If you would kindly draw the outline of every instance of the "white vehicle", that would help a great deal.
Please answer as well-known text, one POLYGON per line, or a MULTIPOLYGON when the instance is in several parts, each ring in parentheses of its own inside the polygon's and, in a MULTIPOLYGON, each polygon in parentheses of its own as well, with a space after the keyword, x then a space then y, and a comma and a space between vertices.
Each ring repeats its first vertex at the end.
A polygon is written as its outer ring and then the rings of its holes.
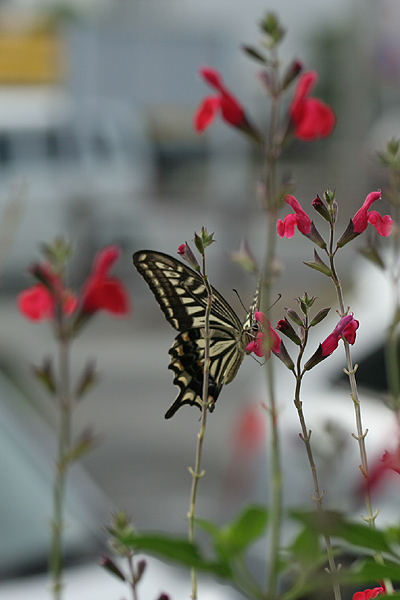
MULTIPOLYGON (((0 600, 52 600, 51 584, 47 569, 52 509, 52 478, 56 448, 54 437, 26 400, 6 377, 0 372, 0 404, 2 417, 0 421, 0 471, 3 481, 0 506, 0 600)), ((129 590, 125 584, 98 565, 101 556, 110 552, 105 545, 105 528, 111 521, 111 515, 116 509, 79 467, 74 466, 68 479, 67 505, 65 518, 66 568, 64 574, 64 600, 118 600, 129 596, 129 590)), ((145 600, 157 600, 162 593, 169 593, 171 600, 181 600, 190 596, 190 576, 188 570, 179 570, 146 556, 147 567, 138 589, 139 597, 145 600)), ((210 600, 233 600, 239 597, 227 587, 213 581, 200 579, 201 596, 210 600)))
POLYGON ((0 224, 3 240, 6 233, 9 238, 10 251, 5 261, 5 274, 9 277, 24 269, 36 257, 39 244, 52 241, 56 236, 63 235, 73 242, 90 250, 114 241, 125 242, 135 246, 144 242, 149 220, 145 210, 144 195, 152 179, 153 173, 149 147, 140 124, 135 119, 135 114, 125 106, 115 101, 94 100, 77 104, 61 90, 42 88, 25 90, 5 89, 0 90, 0 224))

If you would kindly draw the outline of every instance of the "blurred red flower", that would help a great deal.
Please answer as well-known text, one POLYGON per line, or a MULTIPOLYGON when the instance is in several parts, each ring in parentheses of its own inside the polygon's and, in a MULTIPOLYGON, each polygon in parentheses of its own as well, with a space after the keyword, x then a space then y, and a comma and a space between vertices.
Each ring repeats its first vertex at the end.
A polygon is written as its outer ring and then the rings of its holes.
POLYGON ((78 301, 71 290, 64 287, 60 278, 57 274, 53 272, 50 266, 46 264, 40 264, 32 267, 31 271, 41 282, 34 285, 18 294, 17 299, 17 306, 20 312, 27 318, 33 321, 38 321, 54 318, 57 305, 61 305, 64 315, 70 315, 74 313, 78 305, 78 301))
POLYGON ((384 587, 378 587, 371 589, 367 589, 363 591, 356 592, 353 596, 353 600, 370 600, 374 599, 380 594, 385 594, 386 592, 384 587))
POLYGON ((208 128, 214 120, 220 109, 223 119, 229 124, 238 127, 242 126, 246 121, 245 113, 243 108, 239 102, 224 85, 221 75, 216 70, 207 67, 200 69, 200 74, 205 81, 218 92, 218 96, 207 96, 201 103, 195 113, 194 120, 194 126, 197 132, 201 132, 208 128))
POLYGON ((115 315, 126 315, 129 310, 129 302, 127 290, 123 284, 118 278, 110 276, 109 272, 120 255, 120 249, 114 245, 110 245, 99 251, 95 258, 91 272, 84 285, 81 294, 82 308, 82 312, 86 314, 92 314, 100 310, 104 310, 115 315))
POLYGON ((336 120, 333 110, 326 104, 317 98, 310 97, 309 94, 314 86, 318 77, 316 71, 308 71, 301 75, 298 81, 292 102, 291 103, 289 109, 291 120, 294 126, 294 135, 299 139, 305 141, 312 141, 321 137, 327 137, 332 133, 335 126, 336 120))

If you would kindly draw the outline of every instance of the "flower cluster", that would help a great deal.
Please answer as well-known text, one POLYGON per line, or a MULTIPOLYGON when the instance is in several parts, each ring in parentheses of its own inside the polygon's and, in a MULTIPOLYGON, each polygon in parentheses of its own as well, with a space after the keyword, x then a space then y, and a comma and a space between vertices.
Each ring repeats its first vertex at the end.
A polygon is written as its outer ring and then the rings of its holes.
MULTIPOLYGON (((374 227, 379 235, 386 237, 390 235, 393 225, 393 219, 388 215, 382 216, 376 211, 370 210, 371 205, 381 198, 381 190, 369 194, 361 207, 350 221, 349 226, 338 241, 338 247, 343 246, 365 230, 369 223, 374 227)), ((309 236, 312 228, 312 222, 295 197, 288 194, 285 198, 285 202, 291 206, 294 212, 286 216, 284 220, 278 219, 277 224, 277 232, 279 236, 289 238, 293 237, 296 225, 302 235, 309 236)), ((321 199, 318 196, 312 203, 314 209, 324 216, 325 214, 321 199)))
MULTIPOLYGON (((333 110, 319 99, 309 95, 317 80, 317 72, 309 71, 300 76, 289 109, 289 126, 288 133, 292 133, 295 137, 303 141, 312 141, 321 137, 327 137, 333 132, 336 120, 333 110)), ((226 123, 239 129, 252 136, 257 142, 263 140, 255 128, 251 125, 241 104, 236 98, 226 87, 219 72, 209 67, 203 67, 199 72, 204 81, 217 91, 216 95, 208 96, 201 102, 194 116, 194 126, 196 131, 202 132, 212 124, 219 112, 226 123)), ((298 66, 290 79, 296 77, 302 66, 298 66)), ((288 81, 281 87, 287 87, 288 81)))
POLYGON ((110 275, 110 271, 120 255, 119 247, 111 245, 102 249, 95 258, 91 272, 84 284, 79 298, 69 289, 65 287, 61 277, 49 263, 34 265, 31 269, 31 273, 40 281, 19 294, 17 300, 19 311, 27 318, 33 321, 40 321, 48 319, 53 320, 60 310, 64 316, 70 316, 79 313, 80 318, 90 316, 101 310, 117 315, 126 315, 129 310, 129 302, 127 290, 119 279, 110 275))

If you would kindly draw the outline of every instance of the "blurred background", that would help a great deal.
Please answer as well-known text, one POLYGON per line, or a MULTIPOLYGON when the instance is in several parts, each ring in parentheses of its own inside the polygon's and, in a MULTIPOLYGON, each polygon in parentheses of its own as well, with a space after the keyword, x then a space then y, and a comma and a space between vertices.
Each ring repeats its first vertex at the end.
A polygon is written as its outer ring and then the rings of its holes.
MULTIPOLYGON (((198 77, 198 67, 209 65, 221 71, 225 82, 261 128, 267 123, 268 103, 259 80, 260 67, 239 50, 242 43, 256 45, 261 37, 258 23, 268 10, 276 10, 288 34, 282 48, 282 60, 301 59, 307 69, 317 69, 320 78, 315 94, 333 107, 337 115, 337 129, 329 139, 308 144, 294 143, 285 160, 304 208, 326 188, 335 188, 341 208, 340 221, 344 228, 369 191, 385 185, 374 154, 390 137, 400 135, 400 6, 397 0, 269 0, 64 0, 1 0, 0 9, 0 257, 2 270, 0 316, 0 364, 3 374, 52 428, 56 425, 56 411, 32 377, 31 365, 56 352, 48 323, 30 325, 16 311, 14 294, 31 283, 25 268, 39 256, 39 245, 62 234, 76 246, 78 252, 70 280, 78 286, 87 274, 96 250, 113 241, 122 245, 124 257, 115 271, 131 291, 133 312, 128 320, 118 321, 99 314, 74 345, 73 368, 75 375, 87 358, 94 358, 103 377, 98 388, 76 409, 74 426, 77 434, 89 425, 100 435, 99 445, 82 461, 112 505, 126 510, 139 527, 185 532, 190 478, 186 468, 193 463, 198 421, 195 409, 185 408, 167 423, 163 415, 175 396, 167 353, 174 336, 144 282, 132 267, 131 254, 144 247, 175 254, 179 243, 192 240, 193 232, 204 226, 215 233, 217 243, 209 251, 209 269, 212 282, 242 314, 231 288, 236 287, 246 305, 251 300, 254 282, 228 261, 227 253, 237 248, 242 238, 247 238, 256 257, 262 256, 265 241, 255 191, 262 162, 252 147, 234 131, 220 121, 200 137, 193 131, 192 116, 200 101, 210 91, 198 77)), ((257 363, 248 359, 238 379, 223 391, 208 427, 204 464, 206 475, 200 485, 199 514, 219 520, 229 517, 243 500, 252 498, 257 488, 259 446, 239 470, 240 427, 246 407, 262 401, 251 382, 260 376, 257 363)), ((278 246, 284 270, 278 287, 287 305, 307 287, 327 303, 331 295, 320 275, 305 269, 298 280, 298 260, 311 260, 308 242, 299 236, 278 246)), ((345 284, 353 285, 352 261, 347 258, 345 284)), ((3 402, 11 403, 5 391, 3 402)), ((262 447, 265 432, 259 432, 262 447)))

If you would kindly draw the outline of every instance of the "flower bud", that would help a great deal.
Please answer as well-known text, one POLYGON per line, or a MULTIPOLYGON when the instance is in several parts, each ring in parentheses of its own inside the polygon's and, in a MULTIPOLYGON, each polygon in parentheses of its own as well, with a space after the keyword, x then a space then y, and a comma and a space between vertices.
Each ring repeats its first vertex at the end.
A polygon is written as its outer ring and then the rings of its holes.
POLYGON ((100 560, 99 562, 100 566, 104 568, 110 573, 114 575, 120 579, 125 582, 126 578, 122 571, 118 568, 116 564, 111 558, 107 556, 103 556, 100 560))
POLYGON ((318 324, 327 316, 330 311, 330 308, 324 308, 319 311, 311 321, 310 323, 310 327, 312 327, 318 324))
POLYGON ((318 194, 314 200, 313 199, 312 205, 315 210, 327 221, 330 222, 331 218, 330 212, 329 211, 325 203, 318 194))
POLYGON ((281 333, 285 335, 290 339, 297 345, 301 345, 301 341, 298 335, 292 326, 286 318, 279 320, 276 326, 276 329, 281 333))
POLYGON ((303 326, 303 321, 296 311, 294 309, 286 308, 285 309, 286 311, 288 316, 293 322, 299 326, 303 326))
POLYGON ((186 241, 185 243, 180 245, 177 252, 180 256, 190 264, 194 270, 199 271, 200 271, 200 266, 195 255, 194 254, 189 245, 188 245, 186 241))
POLYGON ((296 60, 292 61, 283 77, 281 88, 282 91, 286 90, 286 89, 299 74, 303 70, 303 66, 302 62, 296 59, 296 60))

